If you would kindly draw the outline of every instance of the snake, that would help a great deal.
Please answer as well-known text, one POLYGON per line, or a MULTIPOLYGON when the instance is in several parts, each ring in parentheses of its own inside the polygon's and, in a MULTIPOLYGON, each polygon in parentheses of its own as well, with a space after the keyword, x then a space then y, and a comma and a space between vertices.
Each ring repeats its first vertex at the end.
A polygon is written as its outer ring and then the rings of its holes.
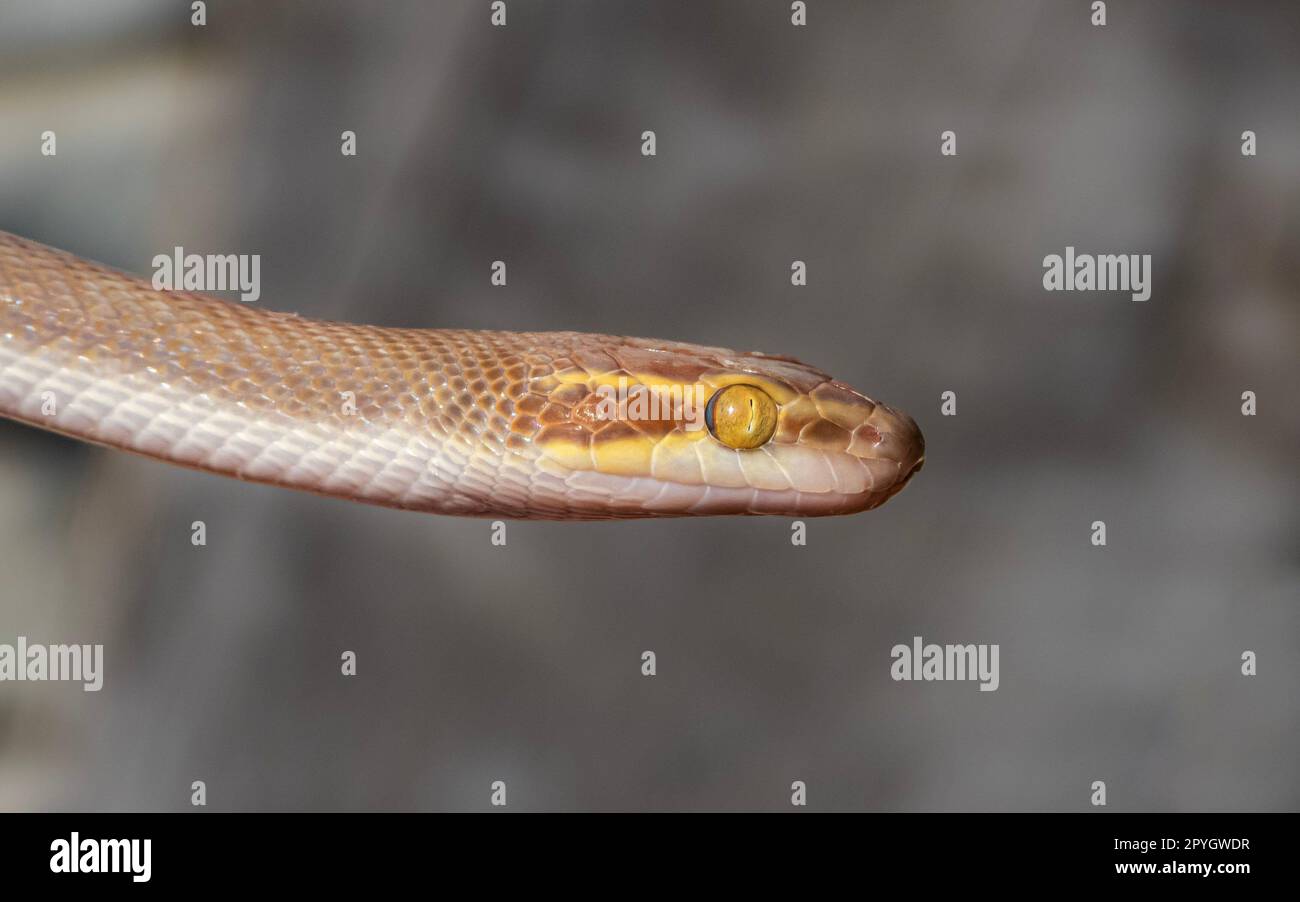
POLYGON ((13 234, 0 232, 0 415, 35 427, 189 468, 341 499, 433 514, 547 520, 593 520, 722 515, 819 516, 856 513, 877 507, 901 490, 923 466, 925 441, 913 418, 792 357, 681 342, 569 331, 523 332, 391 327, 322 321, 245 302, 165 287, 13 234))

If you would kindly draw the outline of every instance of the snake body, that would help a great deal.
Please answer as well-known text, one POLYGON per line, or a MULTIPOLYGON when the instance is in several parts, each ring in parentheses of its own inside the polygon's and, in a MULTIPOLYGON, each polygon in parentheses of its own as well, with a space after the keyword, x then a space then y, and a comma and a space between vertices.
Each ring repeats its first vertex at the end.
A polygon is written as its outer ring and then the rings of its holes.
POLYGON ((444 514, 516 518, 591 519, 727 514, 827 515, 873 509, 901 489, 924 461, 924 441, 913 419, 791 358, 676 342, 572 332, 531 333, 393 328, 326 322, 187 292, 159 290, 140 279, 0 231, 0 415, 73 437, 224 475, 398 508, 444 514), (772 400, 769 434, 758 447, 731 447, 686 404, 601 404, 613 397, 659 392, 663 398, 713 398, 730 385, 772 400))

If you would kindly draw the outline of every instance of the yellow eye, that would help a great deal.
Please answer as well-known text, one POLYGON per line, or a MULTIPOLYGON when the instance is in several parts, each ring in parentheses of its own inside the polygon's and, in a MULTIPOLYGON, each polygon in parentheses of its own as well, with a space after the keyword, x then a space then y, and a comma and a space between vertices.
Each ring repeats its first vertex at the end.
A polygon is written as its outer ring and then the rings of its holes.
POLYGON ((737 384, 724 387, 716 392, 707 405, 705 413, 706 423, 711 434, 725 445, 738 449, 754 449, 764 444, 774 435, 777 419, 777 405, 768 394, 755 386, 737 384))

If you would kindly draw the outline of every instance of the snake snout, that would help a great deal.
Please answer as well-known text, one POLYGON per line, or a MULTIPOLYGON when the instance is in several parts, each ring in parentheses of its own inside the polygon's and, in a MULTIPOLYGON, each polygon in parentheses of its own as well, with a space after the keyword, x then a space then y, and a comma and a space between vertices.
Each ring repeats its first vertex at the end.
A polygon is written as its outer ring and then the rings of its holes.
POLYGON ((900 465, 900 475, 894 487, 890 492, 890 496, 899 492, 913 479, 913 477, 923 469, 925 459, 923 455, 918 458, 909 466, 906 462, 900 465))
POLYGON ((864 509, 878 506, 901 490, 922 468, 925 457, 925 443, 923 435, 916 421, 906 413, 889 405, 861 396, 861 418, 848 451, 870 475, 868 486, 861 500, 864 509))
POLYGON ((919 426, 911 416, 886 404, 879 404, 874 419, 878 419, 878 427, 882 434, 881 448, 885 456, 898 464, 898 475, 893 492, 901 490, 922 468, 925 460, 925 440, 919 426))

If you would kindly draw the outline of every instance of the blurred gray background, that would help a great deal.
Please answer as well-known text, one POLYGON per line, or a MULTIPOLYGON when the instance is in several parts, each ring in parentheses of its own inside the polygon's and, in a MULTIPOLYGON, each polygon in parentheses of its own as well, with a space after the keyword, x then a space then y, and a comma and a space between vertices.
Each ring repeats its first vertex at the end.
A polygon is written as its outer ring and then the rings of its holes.
POLYGON ((1111 810, 1300 808, 1300 521, 1296 478, 1300 241, 1300 9, 1293 3, 1110 4, 1108 26, 1091 27, 1087 2, 811 2, 807 27, 791 27, 789 2, 508 2, 508 27, 490 27, 488 3, 218 2, 198 29, 182 0, 0 1, 0 227, 141 274, 169 248, 262 254, 263 305, 313 316, 408 326, 586 330, 657 336, 795 355, 915 415, 929 439, 926 471, 881 511, 810 522, 808 547, 792 547, 785 519, 509 525, 507 547, 490 545, 489 524, 370 508, 181 470, 0 421, 0 641, 103 642, 106 687, 96 695, 69 684, 0 683, 0 809, 187 809, 194 779, 216 809, 488 809, 490 782, 507 780, 510 809, 788 809, 791 781, 806 781, 810 809, 1087 809, 1092 780, 1105 780, 1111 810), (1123 293, 1044 293, 1041 260, 1065 248, 1154 255, 1153 298, 1140 305, 1123 293), (1000 643, 1002 687, 891 681, 889 648, 917 634, 934 643, 1000 643), (509 287, 488 286, 494 259, 509 262, 509 287), (342 650, 358 653, 358 676, 338 675, 342 650), (789 285, 793 259, 809 263, 808 286, 789 285), (1107 521, 1109 547, 1091 546, 1089 524, 1107 521), (1259 156, 1240 155, 1242 130, 1258 132, 1259 156), (1239 675, 1243 650, 1259 654, 1259 676, 1239 675), (957 392, 958 416, 939 416, 940 393, 957 392), (1258 392, 1259 416, 1240 415, 1242 391, 1258 392), (343 129, 357 131, 358 156, 339 154, 343 129), (57 132, 57 158, 38 153, 43 130, 57 132), (640 156, 644 129, 657 131, 658 156, 640 156), (957 132, 958 156, 939 155, 944 129, 957 132), (657 652, 658 676, 639 675, 645 649, 657 652), (207 522, 207 547, 189 543, 196 519, 207 522))

